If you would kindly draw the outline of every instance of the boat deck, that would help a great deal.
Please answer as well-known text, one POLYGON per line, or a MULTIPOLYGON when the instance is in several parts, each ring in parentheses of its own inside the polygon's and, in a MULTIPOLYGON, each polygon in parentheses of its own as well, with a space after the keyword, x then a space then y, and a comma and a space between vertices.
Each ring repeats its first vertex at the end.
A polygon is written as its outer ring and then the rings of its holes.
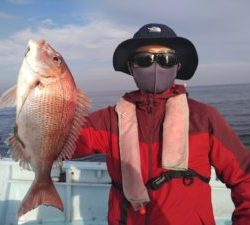
MULTIPOLYGON (((30 186, 34 177, 34 173, 20 168, 18 164, 11 159, 5 158, 0 160, 0 225, 16 225, 18 224, 33 225, 107 225, 106 219, 108 200, 108 196, 110 185, 110 178, 107 172, 106 164, 103 157, 91 157, 81 161, 65 161, 60 169, 53 169, 51 175, 64 204, 64 213, 52 207, 40 206, 17 219, 17 212, 20 203, 30 186)), ((217 225, 231 225, 231 215, 234 207, 230 197, 230 190, 225 187, 221 182, 217 180, 212 169, 213 175, 210 184, 212 187, 212 198, 215 216, 217 225)))

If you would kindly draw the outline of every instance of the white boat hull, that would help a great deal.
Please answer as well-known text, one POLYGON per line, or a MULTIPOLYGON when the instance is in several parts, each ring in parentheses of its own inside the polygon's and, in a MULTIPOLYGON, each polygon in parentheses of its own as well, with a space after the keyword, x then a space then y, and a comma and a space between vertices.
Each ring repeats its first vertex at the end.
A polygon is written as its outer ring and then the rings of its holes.
MULTIPOLYGON (((9 159, 0 159, 0 225, 13 225, 22 224, 37 225, 39 224, 48 225, 107 225, 106 217, 107 215, 108 195, 110 186, 110 178, 108 174, 105 162, 99 162, 65 161, 61 170, 55 168, 52 172, 52 177, 54 178, 56 187, 64 203, 64 213, 52 207, 40 206, 17 219, 17 212, 21 201, 28 190, 34 177, 34 173, 31 171, 24 170, 15 162, 9 159), (65 172, 66 177, 65 182, 58 182, 60 172, 65 172)), ((215 178, 214 171, 212 170, 213 175, 210 184, 212 187, 212 198, 215 217, 217 225, 231 225, 231 216, 234 206, 230 197, 230 190, 223 184, 215 178)))

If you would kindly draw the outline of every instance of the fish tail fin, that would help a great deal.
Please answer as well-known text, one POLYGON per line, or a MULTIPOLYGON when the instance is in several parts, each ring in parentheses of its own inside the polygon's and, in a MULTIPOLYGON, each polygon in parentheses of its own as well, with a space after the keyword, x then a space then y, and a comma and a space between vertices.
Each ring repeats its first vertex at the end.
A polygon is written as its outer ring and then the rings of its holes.
POLYGON ((62 211, 64 209, 62 201, 51 179, 50 178, 49 182, 43 182, 43 183, 36 181, 33 182, 28 192, 21 203, 21 204, 18 211, 18 217, 19 217, 31 210, 34 209, 40 205, 52 206, 57 208, 62 211))

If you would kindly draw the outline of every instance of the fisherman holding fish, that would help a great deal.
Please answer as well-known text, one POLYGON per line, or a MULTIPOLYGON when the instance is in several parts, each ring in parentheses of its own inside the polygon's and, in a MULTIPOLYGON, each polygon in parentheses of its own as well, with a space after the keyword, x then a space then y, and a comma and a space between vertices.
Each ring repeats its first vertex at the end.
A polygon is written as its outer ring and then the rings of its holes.
POLYGON ((112 182, 109 196, 108 225, 211 225, 215 225, 211 199, 211 188, 209 184, 211 173, 211 165, 215 168, 217 176, 231 189, 235 209, 232 216, 232 225, 250 225, 250 151, 241 142, 230 126, 214 108, 190 98, 184 86, 175 84, 176 79, 185 80, 192 79, 198 64, 198 57, 195 47, 190 40, 177 36, 173 30, 164 24, 146 24, 138 30, 131 39, 123 41, 115 50, 113 57, 114 69, 131 76, 139 89, 125 94, 115 105, 104 108, 87 115, 89 101, 85 94, 79 91, 68 68, 61 55, 43 40, 30 41, 20 70, 17 85, 6 91, 0 99, 0 107, 16 105, 16 119, 13 133, 8 140, 13 158, 24 168, 32 168, 35 173, 35 178, 28 192, 21 203, 18 213, 19 216, 42 204, 56 207, 63 210, 63 205, 50 177, 52 166, 60 165, 63 159, 78 158, 97 153, 105 153, 107 157, 107 166, 112 182))
POLYGON ((188 39, 177 36, 173 30, 164 24, 146 24, 137 31, 133 38, 122 42, 115 50, 113 57, 114 70, 123 72, 133 78, 139 90, 126 93, 115 106, 110 106, 92 113, 87 117, 87 121, 81 131, 73 158, 81 157, 95 153, 107 153, 107 166, 112 182, 109 198, 108 225, 139 225, 143 224, 158 225, 211 225, 215 224, 211 200, 211 188, 209 184, 211 173, 211 165, 215 168, 217 176, 231 189, 235 209, 232 216, 232 225, 250 225, 250 151, 241 142, 230 126, 214 108, 190 98, 184 86, 175 84, 175 79, 186 80, 190 79, 194 74, 198 64, 198 58, 195 46, 188 39))

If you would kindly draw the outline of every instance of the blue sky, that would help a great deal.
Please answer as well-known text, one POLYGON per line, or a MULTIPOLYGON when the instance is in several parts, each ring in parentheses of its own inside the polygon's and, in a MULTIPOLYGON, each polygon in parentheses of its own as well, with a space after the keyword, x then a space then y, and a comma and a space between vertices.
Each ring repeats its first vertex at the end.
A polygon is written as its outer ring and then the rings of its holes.
POLYGON ((112 65, 112 55, 117 45, 121 42, 132 37, 135 32, 144 24, 152 22, 165 23, 174 29, 178 35, 190 39, 196 46, 199 57, 199 66, 193 79, 187 82, 190 85, 226 84, 237 83, 250 83, 250 32, 249 27, 250 15, 248 11, 250 7, 250 0, 222 0, 218 1, 182 0, 171 1, 165 0, 128 0, 124 1, 110 0, 42 0, 0 0, 0 89, 0 93, 16 82, 18 73, 28 40, 33 39, 44 38, 56 49, 62 54, 71 70, 78 86, 87 91, 129 89, 135 89, 134 82, 130 76, 114 71, 112 65))

